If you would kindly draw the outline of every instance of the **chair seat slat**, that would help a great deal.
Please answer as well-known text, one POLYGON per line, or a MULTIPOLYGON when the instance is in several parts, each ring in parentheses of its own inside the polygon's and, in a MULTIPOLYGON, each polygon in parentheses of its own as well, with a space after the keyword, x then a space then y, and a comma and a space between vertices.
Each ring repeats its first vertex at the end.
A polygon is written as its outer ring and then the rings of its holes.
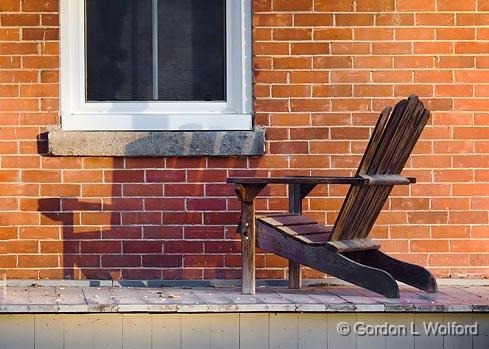
POLYGON ((297 225, 317 224, 317 222, 309 217, 301 215, 292 215, 288 216, 279 216, 269 217, 271 216, 260 217, 259 220, 268 224, 274 227, 284 226, 297 225))

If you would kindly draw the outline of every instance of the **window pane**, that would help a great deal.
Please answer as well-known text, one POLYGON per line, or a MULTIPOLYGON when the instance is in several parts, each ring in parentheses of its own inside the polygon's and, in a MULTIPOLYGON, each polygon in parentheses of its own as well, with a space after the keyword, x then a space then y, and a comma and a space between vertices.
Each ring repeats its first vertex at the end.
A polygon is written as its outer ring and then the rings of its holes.
POLYGON ((225 0, 215 0, 209 1, 193 0, 86 0, 87 74, 87 101, 224 101, 226 96, 225 0), (151 16, 157 5, 157 19, 151 16), (153 42, 157 43, 157 47, 153 47, 153 42))
POLYGON ((87 101, 138 101, 151 100, 153 96, 152 89, 152 24, 151 19, 152 4, 151 0, 86 0, 86 25, 87 43, 86 47, 87 73, 87 101))
POLYGON ((159 75, 158 84, 159 100, 180 101, 226 101, 226 95, 225 12, 225 0, 214 0, 210 1, 196 0, 158 0, 158 63, 159 75))

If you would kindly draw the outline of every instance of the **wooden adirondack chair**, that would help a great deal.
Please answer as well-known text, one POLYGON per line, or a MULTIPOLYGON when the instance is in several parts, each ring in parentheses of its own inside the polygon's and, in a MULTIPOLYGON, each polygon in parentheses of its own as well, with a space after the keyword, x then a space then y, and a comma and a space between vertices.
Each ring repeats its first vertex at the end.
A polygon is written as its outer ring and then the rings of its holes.
POLYGON ((399 289, 395 279, 428 292, 437 292, 436 280, 430 272, 419 266, 397 260, 381 252, 377 243, 368 239, 368 235, 388 197, 394 185, 408 185, 415 182, 415 178, 406 178, 400 174, 429 118, 429 112, 419 100, 417 96, 413 95, 398 103, 393 110, 388 107, 381 113, 358 169, 355 177, 297 176, 274 178, 228 178, 227 182, 236 184, 235 190, 241 203, 241 218, 237 230, 242 236, 242 290, 244 294, 255 294, 255 245, 264 250, 273 253, 289 260, 289 287, 296 288, 301 286, 300 266, 304 265, 381 294, 390 298, 399 298, 399 289), (318 184, 349 184, 350 188, 333 227, 327 227, 302 214, 302 201, 318 184), (288 184, 289 192, 289 212, 255 217, 254 199, 267 184, 288 184))

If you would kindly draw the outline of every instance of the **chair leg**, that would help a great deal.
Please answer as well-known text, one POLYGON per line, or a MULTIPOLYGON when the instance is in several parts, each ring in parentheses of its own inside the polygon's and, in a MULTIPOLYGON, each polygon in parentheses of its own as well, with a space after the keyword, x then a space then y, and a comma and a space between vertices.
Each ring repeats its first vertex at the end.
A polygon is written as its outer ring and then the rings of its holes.
POLYGON ((387 255, 378 250, 370 250, 366 251, 350 252, 344 254, 349 258, 366 265, 384 270, 393 276, 397 280, 427 292, 433 293, 437 293, 437 283, 435 277, 426 269, 420 266, 398 260, 387 255))
POLYGON ((302 284, 301 265, 296 263, 293 261, 289 260, 289 268, 288 266, 289 273, 288 278, 289 276, 289 288, 293 289, 297 289, 301 288, 302 284))
POLYGON ((242 237, 242 293, 244 294, 251 295, 255 294, 255 284, 256 286, 255 277, 255 238, 254 234, 250 236, 246 236, 242 237))
POLYGON ((387 272, 379 268, 368 266, 348 258, 341 254, 334 252, 330 252, 326 263, 319 266, 316 269, 338 278, 369 290, 380 294, 388 298, 399 298, 400 294, 398 285, 392 276, 387 272))
POLYGON ((383 295, 388 298, 399 298, 399 288, 393 277, 386 271, 359 263, 324 246, 313 246, 302 243, 294 239, 285 236, 274 229, 264 225, 258 224, 257 246, 264 250, 293 261, 295 263, 304 265, 338 278, 383 295))

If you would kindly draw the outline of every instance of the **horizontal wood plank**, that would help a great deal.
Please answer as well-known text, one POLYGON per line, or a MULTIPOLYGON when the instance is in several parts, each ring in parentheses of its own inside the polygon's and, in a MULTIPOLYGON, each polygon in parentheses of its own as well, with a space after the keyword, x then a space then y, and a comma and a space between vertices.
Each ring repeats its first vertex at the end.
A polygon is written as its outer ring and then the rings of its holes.
POLYGON ((380 244, 368 239, 356 239, 354 240, 347 240, 333 241, 329 241, 328 244, 330 246, 334 249, 339 253, 359 251, 378 249, 380 248, 380 244))

